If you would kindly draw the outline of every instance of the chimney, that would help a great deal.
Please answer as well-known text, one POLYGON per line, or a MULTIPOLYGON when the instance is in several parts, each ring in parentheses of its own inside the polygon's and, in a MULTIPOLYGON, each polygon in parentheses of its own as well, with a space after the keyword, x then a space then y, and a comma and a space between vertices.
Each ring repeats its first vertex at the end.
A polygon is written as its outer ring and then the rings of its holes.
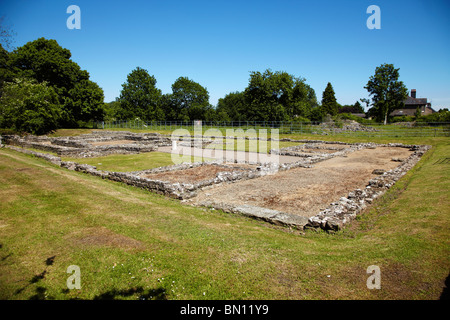
POLYGON ((416 98, 416 89, 412 89, 411 92, 411 96, 412 98, 416 98))

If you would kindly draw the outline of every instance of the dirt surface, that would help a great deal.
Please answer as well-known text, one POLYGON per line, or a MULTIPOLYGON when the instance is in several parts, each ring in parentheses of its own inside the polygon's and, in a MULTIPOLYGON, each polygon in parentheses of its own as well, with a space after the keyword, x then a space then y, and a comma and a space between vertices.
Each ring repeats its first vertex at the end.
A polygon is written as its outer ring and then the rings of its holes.
POLYGON ((406 159, 412 152, 405 148, 385 147, 379 147, 375 149, 365 149, 351 153, 346 157, 337 157, 315 164, 313 168, 298 168, 280 172, 276 174, 255 179, 217 186, 199 192, 198 196, 190 200, 193 204, 198 204, 203 201, 210 201, 218 203, 237 205, 245 204, 255 206, 262 207, 307 217, 314 216, 327 207, 332 202, 338 201, 342 197, 347 196, 350 191, 359 188, 364 189, 368 182, 377 175, 371 173, 376 169, 390 170, 400 165, 390 159, 395 158, 406 159))
POLYGON ((205 165, 201 166, 183 170, 170 171, 166 172, 158 173, 144 175, 142 176, 149 179, 156 180, 167 181, 173 183, 194 183, 215 178, 219 172, 229 172, 242 170, 238 167, 234 169, 212 165, 205 165))
POLYGON ((89 247, 94 246, 105 246, 127 248, 139 248, 143 247, 142 243, 134 239, 125 236, 120 234, 115 233, 108 229, 103 227, 93 227, 70 235, 71 243, 78 245, 89 247))
POLYGON ((106 141, 94 142, 90 143, 91 145, 96 146, 110 145, 114 145, 131 144, 136 143, 136 141, 130 140, 109 140, 111 141, 106 141))
MULTIPOLYGON (((224 150, 223 152, 210 149, 193 148, 180 146, 179 145, 177 153, 180 154, 189 155, 197 157, 203 157, 209 159, 216 159, 221 160, 226 159, 232 161, 224 161, 227 165, 234 162, 236 160, 239 162, 256 162, 265 163, 272 162, 287 163, 291 163, 299 161, 299 158, 295 156, 275 155, 271 155, 262 153, 257 153, 241 151, 232 151, 224 150)), ((165 147, 158 147, 158 152, 172 153, 172 147, 163 146, 165 147)))

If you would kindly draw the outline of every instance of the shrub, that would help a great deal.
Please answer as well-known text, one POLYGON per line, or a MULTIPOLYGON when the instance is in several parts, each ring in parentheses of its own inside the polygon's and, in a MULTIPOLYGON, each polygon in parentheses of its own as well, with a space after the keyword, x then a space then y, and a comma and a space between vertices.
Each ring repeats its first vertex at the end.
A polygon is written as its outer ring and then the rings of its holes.
POLYGON ((294 118, 293 122, 296 123, 308 123, 308 125, 311 121, 311 120, 305 117, 299 116, 298 116, 294 118))
POLYGON ((392 123, 401 122, 411 122, 415 121, 416 118, 413 116, 395 116, 397 117, 393 117, 391 120, 392 123))

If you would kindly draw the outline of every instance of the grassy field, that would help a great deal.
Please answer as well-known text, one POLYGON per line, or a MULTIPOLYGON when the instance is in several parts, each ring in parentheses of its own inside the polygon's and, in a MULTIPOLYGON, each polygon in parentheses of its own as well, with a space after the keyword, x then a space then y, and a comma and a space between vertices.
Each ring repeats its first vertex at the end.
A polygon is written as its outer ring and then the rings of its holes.
MULTIPOLYGON (((172 165, 174 164, 170 153, 156 152, 148 152, 150 153, 130 154, 116 154, 92 158, 74 158, 62 157, 62 161, 71 161, 96 166, 98 170, 114 171, 119 172, 125 172, 138 171, 172 165)), ((212 160, 207 158, 197 157, 190 157, 190 162, 198 162, 212 160)))
MULTIPOLYGON (((450 261, 449 231, 450 227, 450 163, 443 161, 450 156, 450 140, 446 138, 405 138, 401 139, 377 138, 375 142, 397 142, 427 144, 434 146, 412 170, 349 227, 335 234, 319 232, 301 232, 273 226, 266 223, 223 212, 186 206, 179 202, 129 186, 57 167, 43 160, 6 149, 0 151, 0 299, 440 299, 449 273, 450 261), (372 265, 380 266, 381 273, 381 289, 368 290, 366 268, 372 265), (68 290, 66 283, 68 277, 67 268, 72 265, 80 266, 81 289, 68 290)), ((282 136, 298 139, 316 139, 354 142, 367 141, 359 137, 303 136, 282 136)), ((55 135, 76 135, 79 131, 57 131, 55 135)))

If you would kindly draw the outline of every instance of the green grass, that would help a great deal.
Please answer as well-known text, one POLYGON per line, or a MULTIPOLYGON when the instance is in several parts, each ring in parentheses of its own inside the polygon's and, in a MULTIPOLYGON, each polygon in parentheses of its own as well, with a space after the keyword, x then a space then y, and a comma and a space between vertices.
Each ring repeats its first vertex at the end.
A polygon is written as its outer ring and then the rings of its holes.
MULTIPOLYGON (((98 170, 125 172, 137 171, 172 165, 175 164, 170 153, 156 152, 147 152, 149 153, 131 154, 118 154, 99 157, 87 158, 80 158, 62 157, 62 161, 69 161, 96 166, 98 170)), ((206 157, 197 157, 191 156, 189 162, 212 161, 214 160, 206 157)), ((241 151, 249 151, 249 145, 248 142, 244 145, 234 144, 234 149, 241 151)), ((280 142, 278 147, 282 148, 288 146, 298 145, 300 143, 284 142, 280 142)), ((272 145, 268 144, 266 152, 270 149, 272 145)), ((224 150, 226 149, 225 143, 223 146, 224 150)))
MULTIPOLYGON (((434 164, 450 155, 449 138, 414 139, 414 142, 434 145, 432 150, 402 179, 349 227, 335 234, 320 232, 301 233, 243 217, 213 210, 188 207, 177 201, 136 188, 54 166, 43 160, 6 149, 0 149, 0 293, 0 299, 279 299, 439 299, 450 267, 449 233, 450 229, 449 198, 450 164, 434 164), (67 267, 78 264, 81 271, 81 290, 67 290, 67 267), (381 290, 368 290, 366 268, 377 264, 381 270, 381 290)), ((350 142, 356 142, 358 138, 346 138, 350 142)), ((403 142, 412 143, 407 137, 403 142)))
MULTIPOLYGON (((63 157, 62 161, 74 161, 74 162, 96 166, 98 170, 121 172, 141 171, 142 170, 172 165, 174 164, 170 153, 156 152, 146 152, 148 153, 132 154, 117 154, 91 158, 75 158, 63 157)), ((198 162, 211 160, 207 158, 195 157, 190 157, 190 162, 198 162)))

